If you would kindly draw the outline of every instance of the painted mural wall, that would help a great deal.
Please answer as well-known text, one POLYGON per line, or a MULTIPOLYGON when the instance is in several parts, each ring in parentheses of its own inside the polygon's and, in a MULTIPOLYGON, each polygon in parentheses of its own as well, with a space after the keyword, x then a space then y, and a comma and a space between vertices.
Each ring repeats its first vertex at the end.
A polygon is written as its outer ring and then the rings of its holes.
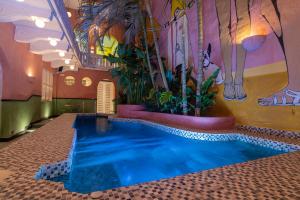
MULTIPOLYGON (((299 118, 300 114, 300 69, 298 65, 300 58, 298 51, 300 47, 299 28, 297 20, 300 16, 300 1, 294 0, 217 0, 202 0, 203 24, 203 47, 205 58, 205 66, 204 73, 206 77, 216 68, 220 67, 217 103, 215 107, 211 109, 209 115, 235 115, 239 124, 290 130, 300 130, 299 118)), ((180 44, 185 44, 188 50, 186 59, 190 66, 194 66, 194 74, 198 74, 197 70, 198 40, 197 36, 198 26, 196 1, 189 1, 173 0, 163 6, 161 1, 154 1, 153 11, 160 26, 160 44, 163 54, 167 58, 169 68, 174 68, 180 62, 178 50, 182 49, 180 44), (183 33, 185 42, 181 41, 183 33)))

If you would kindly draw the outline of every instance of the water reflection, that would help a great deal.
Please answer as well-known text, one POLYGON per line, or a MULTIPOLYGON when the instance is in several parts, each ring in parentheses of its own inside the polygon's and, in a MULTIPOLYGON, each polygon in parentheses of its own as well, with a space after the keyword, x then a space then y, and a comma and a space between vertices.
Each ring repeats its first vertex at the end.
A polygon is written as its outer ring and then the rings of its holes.
POLYGON ((101 117, 97 117, 96 122, 96 131, 99 133, 103 133, 107 132, 110 128, 110 124, 108 120, 108 117, 102 116, 101 117))

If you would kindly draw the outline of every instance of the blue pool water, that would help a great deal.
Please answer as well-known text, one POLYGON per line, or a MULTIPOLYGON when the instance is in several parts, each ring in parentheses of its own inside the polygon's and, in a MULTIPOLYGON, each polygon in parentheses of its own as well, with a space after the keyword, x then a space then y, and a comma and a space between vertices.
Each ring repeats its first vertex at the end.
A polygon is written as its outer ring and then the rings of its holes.
POLYGON ((213 142, 188 139, 168 133, 146 125, 136 122, 121 122, 113 121, 109 123, 107 132, 104 130, 106 126, 103 120, 90 117, 78 117, 75 125, 77 132, 77 140, 74 148, 71 172, 67 175, 58 177, 52 180, 63 182, 68 190, 76 192, 84 193, 115 188, 125 186, 166 178, 223 166, 275 155, 285 152, 275 150, 237 141, 223 142, 213 142))

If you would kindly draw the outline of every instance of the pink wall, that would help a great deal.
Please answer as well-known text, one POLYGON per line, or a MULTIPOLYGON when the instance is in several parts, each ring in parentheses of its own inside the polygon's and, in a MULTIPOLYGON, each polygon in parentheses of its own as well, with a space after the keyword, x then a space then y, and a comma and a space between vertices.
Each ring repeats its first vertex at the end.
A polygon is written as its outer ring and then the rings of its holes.
POLYGON ((112 78, 109 72, 85 69, 79 69, 79 71, 77 72, 72 72, 70 71, 58 74, 57 73, 54 77, 55 88, 54 86, 53 96, 59 98, 75 98, 92 99, 96 99, 98 82, 105 79, 112 80, 112 78), (69 86, 65 85, 64 80, 66 76, 73 76, 75 79, 75 85, 71 86, 69 86), (92 84, 90 87, 86 87, 82 85, 81 81, 83 77, 88 77, 92 79, 92 84))
MULTIPOLYGON (((25 100, 29 98, 33 95, 41 95, 41 90, 42 72, 43 68, 51 69, 50 64, 42 61, 42 56, 34 54, 29 52, 30 44, 19 43, 14 40, 14 34, 15 28, 13 24, 9 23, 0 23, 0 61, 3 69, 3 92, 2 99, 25 100), (33 77, 29 77, 30 74, 33 77)), ((54 97, 65 98, 85 98, 96 99, 96 93, 97 85, 100 80, 107 79, 112 80, 111 76, 109 72, 104 72, 93 70, 80 69, 78 72, 66 72, 62 74, 54 76, 54 91, 54 97), (71 75, 76 78, 76 82, 74 86, 66 86, 64 83, 64 76, 71 75), (93 82, 92 86, 88 87, 81 86, 81 79, 86 76, 91 78, 93 82), (58 83, 57 88, 55 84, 58 83)))
POLYGON ((41 87, 42 69, 46 68, 50 69, 50 63, 43 62, 40 55, 33 54, 29 52, 29 44, 19 43, 14 40, 14 34, 15 28, 13 24, 9 23, 0 23, 0 61, 2 65, 3 71, 3 94, 2 99, 8 99, 25 100, 34 95, 41 95, 41 87))

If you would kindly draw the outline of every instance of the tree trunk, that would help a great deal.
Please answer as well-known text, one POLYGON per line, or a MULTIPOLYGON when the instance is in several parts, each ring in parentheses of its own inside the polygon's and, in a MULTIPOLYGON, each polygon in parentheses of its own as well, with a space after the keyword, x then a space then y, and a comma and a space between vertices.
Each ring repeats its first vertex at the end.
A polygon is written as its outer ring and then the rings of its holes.
POLYGON ((139 13, 140 15, 141 25, 142 23, 143 34, 145 46, 146 56, 147 63, 149 70, 150 75, 152 84, 154 89, 156 90, 156 87, 154 79, 154 74, 150 59, 148 43, 147 42, 147 37, 146 26, 144 22, 144 20, 141 13, 139 13))
POLYGON ((201 88, 203 80, 203 59, 204 59, 202 50, 203 40, 203 36, 202 32, 203 32, 202 13, 202 0, 197 0, 197 8, 198 34, 198 70, 197 79, 196 98, 195 116, 200 116, 201 108, 201 88))
POLYGON ((156 51, 158 62, 158 63, 160 70, 162 78, 163 83, 166 90, 166 91, 170 91, 169 90, 168 84, 166 79, 164 67, 162 62, 160 53, 159 48, 157 37, 154 24, 151 8, 150 4, 150 0, 145 0, 145 4, 147 12, 149 16, 150 23, 151 29, 152 35, 153 33, 153 38, 156 51))
POLYGON ((187 101, 186 88, 187 84, 186 77, 186 67, 185 54, 186 56, 185 47, 185 36, 183 32, 182 37, 182 44, 183 60, 181 72, 181 76, 182 90, 182 102, 183 114, 186 115, 188 114, 187 101))

